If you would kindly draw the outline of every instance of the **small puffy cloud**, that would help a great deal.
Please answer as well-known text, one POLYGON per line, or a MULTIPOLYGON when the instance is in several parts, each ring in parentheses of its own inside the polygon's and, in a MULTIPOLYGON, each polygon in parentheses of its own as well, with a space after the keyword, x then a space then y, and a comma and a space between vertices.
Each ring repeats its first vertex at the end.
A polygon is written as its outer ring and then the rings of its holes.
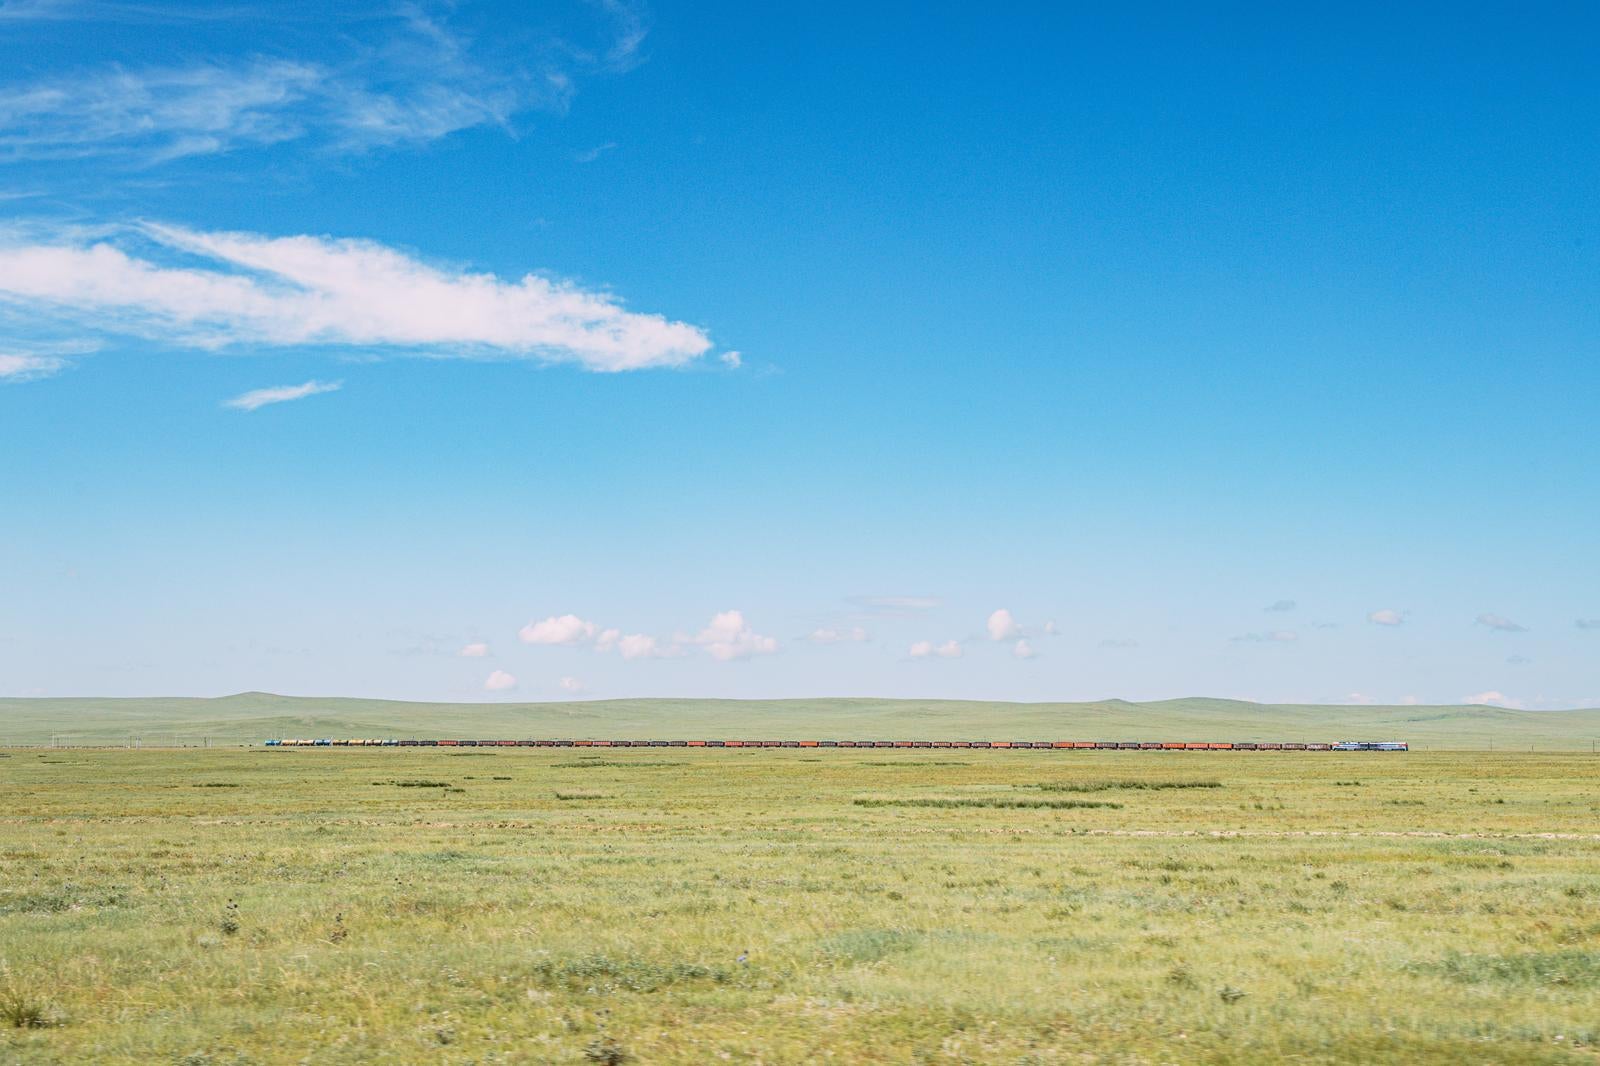
POLYGON ((1230 639, 1235 643, 1290 643, 1298 641, 1299 637, 1295 631, 1285 630, 1276 630, 1268 632, 1252 632, 1239 635, 1230 639))
POLYGON ((565 691, 569 693, 575 694, 583 692, 585 687, 579 679, 573 677, 565 676, 559 679, 559 686, 565 691))
POLYGON ((323 382, 312 380, 299 385, 270 387, 250 391, 223 402, 225 408, 247 411, 254 411, 264 406, 297 400, 316 395, 338 391, 342 386, 342 382, 323 382))
POLYGON ((775 653, 779 648, 775 638, 754 633, 738 609, 715 614, 709 624, 692 641, 705 648, 712 657, 722 662, 775 653))
POLYGON ((663 657, 664 653, 656 638, 645 634, 628 634, 617 639, 616 645, 621 657, 628 660, 663 657))
POLYGON ((1346 695, 1344 699, 1345 703, 1357 705, 1373 705, 1376 701, 1373 697, 1357 692, 1353 692, 1346 695))
POLYGON ((488 657, 490 653, 487 643, 470 643, 461 648, 459 652, 459 656, 465 658, 481 658, 488 657))
POLYGON ((742 367, 742 353, 736 350, 724 351, 720 356, 721 362, 731 369, 738 369, 742 367))
POLYGON ((1372 612, 1367 616, 1370 623, 1390 627, 1403 625, 1405 621, 1405 613, 1392 609, 1380 609, 1372 612))
POLYGON ((1576 619, 1575 624, 1576 628, 1583 630, 1600 630, 1600 618, 1590 618, 1588 619, 1576 619))
POLYGON ((1280 599, 1264 607, 1264 610, 1270 612, 1287 612, 1295 610, 1297 606, 1296 601, 1291 599, 1280 599))
POLYGON ((1044 622, 1043 631, 1046 635, 1051 636, 1058 635, 1059 631, 1057 624, 1052 620, 1044 622))
POLYGON ((986 626, 990 639, 996 641, 1001 641, 1018 638, 1021 632, 1020 628, 1015 621, 1009 610, 1003 608, 995 610, 988 618, 986 626))
POLYGON ((1103 648, 1112 649, 1130 649, 1139 647, 1139 641, 1129 638, 1109 638, 1101 641, 1099 646, 1103 648))
POLYGON ((937 645, 930 641, 919 641, 912 644, 909 650, 910 658, 927 658, 935 656, 943 658, 960 658, 963 654, 962 645, 956 640, 952 639, 937 645))
POLYGON ((514 676, 502 670, 495 670, 489 675, 484 684, 484 689, 493 692, 507 691, 516 688, 518 682, 514 676))
POLYGON ((1497 690, 1490 690, 1463 697, 1463 702, 1468 704, 1485 705, 1491 705, 1515 709, 1520 709, 1524 706, 1520 701, 1509 698, 1497 690))
POLYGON ((1526 632, 1527 628, 1501 615, 1490 613, 1484 613, 1477 616, 1475 623, 1495 631, 1506 632, 1526 632))
POLYGON ((846 629, 839 629, 823 627, 813 630, 805 639, 813 643, 826 645, 844 642, 866 642, 869 638, 869 634, 864 628, 859 626, 846 629))
POLYGON ((1031 659, 1037 655, 1027 639, 1019 639, 1013 647, 1012 653, 1014 657, 1021 659, 1031 659))
POLYGON ((1406 706, 1416 706, 1420 704, 1420 698, 1414 695, 1406 695, 1400 699, 1400 704, 1406 706))
POLYGON ((519 639, 525 643, 537 645, 574 645, 583 643, 595 637, 599 627, 570 613, 559 617, 554 616, 538 622, 530 622, 519 631, 519 639))

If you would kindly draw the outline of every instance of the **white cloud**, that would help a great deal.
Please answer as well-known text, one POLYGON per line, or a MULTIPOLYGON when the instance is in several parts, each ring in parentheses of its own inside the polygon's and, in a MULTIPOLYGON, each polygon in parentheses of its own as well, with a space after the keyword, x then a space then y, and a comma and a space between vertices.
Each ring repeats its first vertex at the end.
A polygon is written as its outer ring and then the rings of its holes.
POLYGON ((1386 626, 1399 626, 1405 623, 1405 613, 1392 609, 1380 609, 1372 612, 1367 616, 1370 623, 1386 626))
POLYGON ((714 615, 707 627, 694 638, 694 643, 704 647, 712 657, 722 661, 748 658, 755 655, 773 654, 778 650, 778 643, 774 638, 757 634, 751 629, 739 610, 730 610, 714 615))
POLYGON ((932 597, 910 596, 857 596, 849 598, 851 603, 870 611, 888 613, 915 612, 932 610, 942 606, 942 600, 932 597))
POLYGON ((569 676, 565 676, 559 679, 559 685, 565 692, 576 694, 584 691, 585 687, 579 679, 569 676))
POLYGON ((1286 630, 1276 630, 1268 632, 1252 632, 1239 635, 1231 638, 1233 642, 1260 643, 1292 643, 1298 641, 1298 632, 1286 630))
POLYGON ((553 616, 538 622, 530 622, 519 631, 519 639, 525 643, 539 645, 573 645, 585 642, 595 637, 598 626, 571 614, 557 617, 553 616))
POLYGON ((1353 692, 1345 695, 1344 702, 1356 705, 1372 705, 1377 702, 1373 697, 1357 692, 1353 692))
POLYGON ((616 148, 617 142, 607 142, 575 153, 573 157, 575 161, 581 164, 588 164, 597 161, 603 154, 616 148))
MULTIPOLYGON (((73 161, 99 157, 147 166, 182 158, 299 142, 325 150, 350 152, 408 143, 425 143, 468 128, 495 125, 513 133, 513 118, 530 109, 564 111, 574 95, 576 75, 626 70, 644 35, 642 21, 624 4, 601 4, 609 24, 595 43, 535 38, 501 26, 479 44, 418 4, 400 4, 390 16, 337 20, 337 31, 320 36, 316 58, 305 56, 304 42, 277 36, 271 15, 251 24, 249 7, 236 5, 215 15, 239 22, 255 48, 272 55, 162 67, 110 67, 0 88, 0 157, 73 161)), ((23 11, 47 6, 60 17, 101 23, 110 14, 139 9, 142 17, 160 21, 160 7, 144 4, 22 4, 23 11)), ((20 18, 18 0, 0 4, 0 18, 20 18)), ((185 40, 172 29, 165 44, 181 52, 185 40)), ((106 31, 85 26, 84 35, 106 31)))
POLYGON ((254 411, 264 406, 297 400, 315 395, 338 391, 342 386, 342 382, 321 382, 313 380, 296 386, 281 386, 264 388, 250 391, 224 402, 223 407, 247 411, 254 411))
POLYGON ((1498 614, 1490 613, 1484 613, 1477 616, 1476 624, 1487 627, 1492 630, 1504 632, 1527 632, 1526 627, 1498 614))
POLYGON ((1035 657, 1036 653, 1027 639, 1020 639, 1015 644, 1012 651, 1013 656, 1020 659, 1030 659, 1035 657))
POLYGON ((59 356, 33 353, 14 353, 0 352, 0 382, 18 383, 50 376, 58 372, 66 366, 66 360, 59 356))
POLYGON ((858 626, 847 629, 819 628, 812 631, 806 639, 813 643, 820 644, 832 644, 844 642, 865 642, 870 638, 866 629, 858 626))
POLYGON ((1404 706, 1416 706, 1420 704, 1420 698, 1414 695, 1406 695, 1400 699, 1400 704, 1404 706))
POLYGON ((730 350, 722 353, 719 358, 727 366, 732 369, 739 369, 742 365, 742 352, 735 350, 730 350))
POLYGON ((1498 690, 1490 690, 1463 697, 1463 702, 1468 704, 1491 705, 1514 709, 1522 709, 1524 705, 1520 700, 1511 699, 1498 690))
POLYGON ((1053 636, 1058 635, 1059 631, 1056 623, 1052 620, 1044 622, 1043 630, 1046 635, 1053 636))
POLYGON ((0 243, 0 298, 43 319, 62 319, 87 330, 151 337, 196 348, 311 345, 385 347, 440 357, 511 357, 575 363, 597 372, 684 365, 712 346, 701 329, 660 316, 624 310, 612 296, 532 274, 511 282, 489 274, 431 265, 375 242, 310 236, 272 237, 246 233, 205 233, 168 226, 145 225, 138 232, 169 258, 178 252, 204 261, 204 265, 167 263, 126 251, 115 238, 0 243))
POLYGON ((465 658, 481 658, 488 657, 490 653, 487 643, 470 643, 460 649, 459 656, 465 658))
POLYGON ((489 675, 484 684, 484 689, 491 692, 507 691, 515 688, 518 682, 514 676, 504 671, 496 670, 489 675))
POLYGON ((925 658, 936 656, 946 658, 960 658, 963 654, 963 649, 959 642, 953 639, 937 645, 930 641, 919 641, 912 644, 909 649, 909 655, 913 658, 925 658))
POLYGON ((616 648, 621 637, 620 629, 613 628, 607 628, 597 635, 594 646, 595 650, 601 652, 608 652, 616 648))
POLYGON ((1287 612, 1295 610, 1297 603, 1291 599, 1280 599, 1265 607, 1264 610, 1271 612, 1287 612))
POLYGON ((992 612, 987 621, 987 630, 991 640, 998 641, 1012 639, 1020 635, 1021 630, 1014 620, 1009 610, 1001 608, 992 612))
POLYGON ((633 659, 663 657, 667 654, 662 648, 655 637, 643 634, 631 634, 621 637, 617 642, 617 647, 622 657, 629 660, 633 659))

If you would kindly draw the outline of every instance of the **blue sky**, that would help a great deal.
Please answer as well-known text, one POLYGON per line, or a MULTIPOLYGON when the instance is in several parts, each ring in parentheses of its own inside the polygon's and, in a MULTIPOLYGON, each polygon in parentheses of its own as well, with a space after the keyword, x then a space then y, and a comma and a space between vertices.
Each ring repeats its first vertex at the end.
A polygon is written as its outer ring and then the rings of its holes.
POLYGON ((1212 695, 1283 701, 1491 702, 1539 708, 1600 704, 1600 495, 1594 470, 1600 385, 1600 93, 1592 6, 1285 9, 1275 5, 1035 7, 565 3, 197 4, 111 0, 0 0, 0 695, 217 694, 247 689, 427 699, 853 695, 1059 699, 1212 695))

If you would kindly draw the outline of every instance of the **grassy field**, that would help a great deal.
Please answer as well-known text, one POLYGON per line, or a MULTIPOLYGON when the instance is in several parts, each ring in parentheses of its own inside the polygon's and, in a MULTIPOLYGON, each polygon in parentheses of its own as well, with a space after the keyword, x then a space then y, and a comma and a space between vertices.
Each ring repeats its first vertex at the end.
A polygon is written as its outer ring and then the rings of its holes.
POLYGON ((0 1061, 27 1063, 221 1063, 1194 1062, 1593 1063, 1600 1040, 1600 808, 1595 759, 1585 754, 1310 754, 700 751, 232 750, 197 751, 9 751, 0 769, 0 1061))
POLYGON ((1080 703, 1032 703, 867 699, 821 699, 757 701, 644 699, 525 704, 439 704, 248 693, 215 699, 0 699, 0 744, 48 743, 54 734, 70 744, 127 744, 136 737, 145 745, 255 743, 269 737, 528 737, 705 739, 749 736, 759 739, 1077 739, 1214 741, 1404 739, 1424 748, 1588 750, 1600 740, 1600 709, 1534 712, 1485 706, 1353 706, 1279 705, 1197 698, 1140 703, 1117 700, 1080 703))

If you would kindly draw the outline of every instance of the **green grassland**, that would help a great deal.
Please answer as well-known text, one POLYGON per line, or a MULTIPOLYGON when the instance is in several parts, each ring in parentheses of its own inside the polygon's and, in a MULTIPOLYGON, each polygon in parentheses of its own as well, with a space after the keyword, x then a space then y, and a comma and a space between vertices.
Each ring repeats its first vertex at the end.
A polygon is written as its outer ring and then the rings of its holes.
POLYGON ((17 750, 0 753, 0 1061, 24 1063, 977 1063, 1594 1063, 1600 1038, 1600 761, 1585 753, 1216 753, 725 750, 609 750, 232 749, 167 751, 17 750))
POLYGON ((1214 741, 1403 739, 1428 748, 1588 750, 1600 739, 1600 709, 1534 712, 1483 706, 1347 706, 1279 705, 1196 698, 1140 703, 1118 700, 1072 703, 1040 703, 867 699, 817 699, 752 701, 648 699, 538 703, 437 704, 248 693, 215 699, 0 699, 0 744, 47 743, 56 734, 69 744, 127 744, 132 736, 148 745, 257 742, 268 737, 518 737, 838 739, 1077 739, 1214 741))

